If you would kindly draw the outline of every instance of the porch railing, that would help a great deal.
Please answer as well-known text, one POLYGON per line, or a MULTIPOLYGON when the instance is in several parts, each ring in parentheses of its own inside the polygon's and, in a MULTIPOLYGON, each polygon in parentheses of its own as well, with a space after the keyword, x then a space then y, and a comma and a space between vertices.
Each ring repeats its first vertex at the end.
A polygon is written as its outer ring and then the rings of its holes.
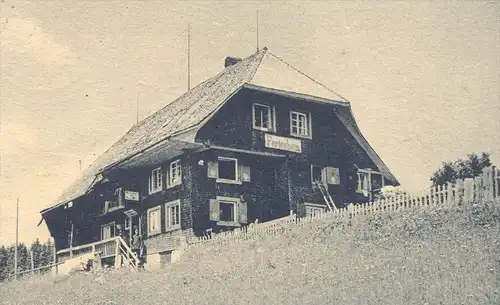
POLYGON ((58 262, 63 262, 71 258, 91 253, 100 253, 100 257, 103 258, 115 257, 118 265, 122 262, 129 264, 135 268, 138 264, 138 257, 130 248, 120 236, 116 236, 109 239, 99 241, 74 247, 63 249, 56 252, 58 262))

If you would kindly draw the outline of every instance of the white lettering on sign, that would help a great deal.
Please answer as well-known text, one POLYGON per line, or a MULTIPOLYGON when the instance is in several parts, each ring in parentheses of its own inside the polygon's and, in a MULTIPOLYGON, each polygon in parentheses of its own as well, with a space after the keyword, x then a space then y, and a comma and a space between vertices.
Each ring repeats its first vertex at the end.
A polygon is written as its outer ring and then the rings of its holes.
POLYGON ((294 152, 299 153, 301 153, 301 141, 297 139, 288 138, 267 134, 265 134, 265 147, 294 152))
POLYGON ((138 201, 139 201, 139 193, 137 192, 129 191, 125 191, 125 200, 138 201))

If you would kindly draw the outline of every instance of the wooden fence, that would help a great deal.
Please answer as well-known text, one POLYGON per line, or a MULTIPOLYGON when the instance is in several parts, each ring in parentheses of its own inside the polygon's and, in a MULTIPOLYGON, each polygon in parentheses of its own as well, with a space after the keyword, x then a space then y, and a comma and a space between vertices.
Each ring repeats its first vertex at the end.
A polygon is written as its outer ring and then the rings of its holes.
POLYGON ((341 221, 367 215, 382 213, 392 213, 409 209, 426 209, 437 206, 448 207, 492 201, 500 202, 500 169, 494 167, 484 168, 482 175, 473 178, 459 179, 455 184, 449 183, 427 190, 423 195, 417 196, 406 194, 386 199, 360 204, 348 204, 346 208, 338 209, 307 217, 298 217, 294 214, 286 217, 258 224, 252 224, 235 230, 207 236, 188 238, 187 243, 187 248, 203 248, 218 245, 224 245, 255 238, 257 236, 276 236, 287 230, 300 227, 318 220, 327 218, 341 221))

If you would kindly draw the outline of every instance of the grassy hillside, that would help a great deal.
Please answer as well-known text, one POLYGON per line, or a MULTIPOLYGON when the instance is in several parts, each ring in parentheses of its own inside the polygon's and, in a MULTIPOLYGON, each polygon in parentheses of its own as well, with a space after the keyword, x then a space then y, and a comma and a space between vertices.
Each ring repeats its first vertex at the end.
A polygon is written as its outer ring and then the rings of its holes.
POLYGON ((0 304, 275 304, 451 304, 500 304, 500 212, 498 203, 453 210, 436 209, 416 212, 408 211, 391 215, 382 215, 356 219, 347 224, 324 219, 308 225, 301 230, 288 231, 279 237, 264 237, 250 241, 239 242, 225 248, 191 250, 181 261, 156 272, 128 273, 124 271, 109 272, 103 275, 85 275, 42 281, 23 281, 0 285, 0 304))

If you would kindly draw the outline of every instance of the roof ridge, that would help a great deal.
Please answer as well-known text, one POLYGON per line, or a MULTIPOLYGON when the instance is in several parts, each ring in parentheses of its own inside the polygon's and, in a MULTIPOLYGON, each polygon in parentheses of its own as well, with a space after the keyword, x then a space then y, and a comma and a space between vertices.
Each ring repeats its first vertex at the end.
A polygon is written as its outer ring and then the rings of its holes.
POLYGON ((266 47, 264 47, 260 52, 260 50, 253 54, 254 55, 258 55, 256 54, 262 53, 262 56, 261 56, 256 68, 251 75, 248 80, 247 83, 251 83, 253 79, 260 67, 263 59, 268 52, 268 48, 266 47))
POLYGON ((281 58, 277 56, 271 52, 268 53, 285 64, 292 69, 306 77, 317 84, 334 94, 341 98, 347 102, 351 103, 348 99, 344 97, 330 88, 314 79, 308 75, 294 67, 287 62, 281 58))

